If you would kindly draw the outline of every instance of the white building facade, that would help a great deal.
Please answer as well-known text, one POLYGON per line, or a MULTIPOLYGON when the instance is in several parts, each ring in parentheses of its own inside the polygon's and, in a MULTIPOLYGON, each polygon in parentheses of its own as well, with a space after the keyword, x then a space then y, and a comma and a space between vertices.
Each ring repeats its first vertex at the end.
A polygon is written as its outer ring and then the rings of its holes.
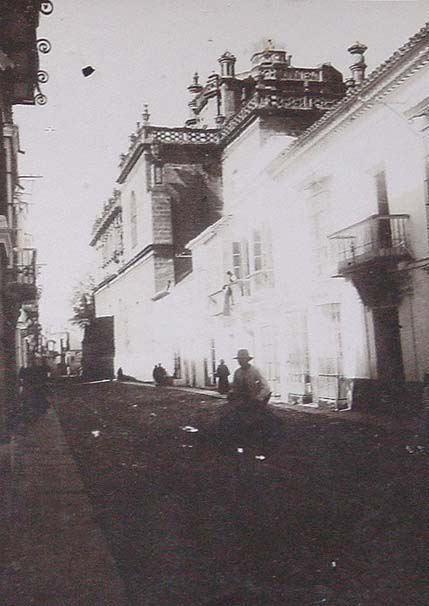
MULTIPOLYGON (((236 350, 247 346, 270 383, 274 397, 282 401, 337 407, 376 407, 380 401, 408 402, 416 399, 429 364, 429 292, 428 195, 429 29, 425 27, 377 70, 365 78, 365 47, 357 43, 349 49, 353 57, 352 76, 346 83, 330 65, 303 71, 291 65, 290 55, 270 47, 253 56, 251 71, 235 77, 233 56, 227 53, 220 59, 222 74, 203 88, 194 80, 189 124, 168 137, 211 137, 210 147, 201 142, 193 153, 141 145, 146 159, 145 171, 135 163, 120 193, 124 252, 139 230, 149 249, 133 262, 125 260, 98 287, 95 295, 97 315, 115 317, 115 364, 136 377, 150 380, 153 365, 160 360, 177 379, 189 385, 210 386, 220 357, 231 367, 236 350), (144 193, 138 196, 132 178, 142 185, 144 176, 152 181, 149 209, 145 210, 144 193), (206 112, 216 128, 200 128, 206 112), (205 159, 211 153, 210 167, 205 159)), ((101 230, 95 232, 93 244, 103 250, 101 230)), ((124 163, 129 167, 133 146, 124 163)))

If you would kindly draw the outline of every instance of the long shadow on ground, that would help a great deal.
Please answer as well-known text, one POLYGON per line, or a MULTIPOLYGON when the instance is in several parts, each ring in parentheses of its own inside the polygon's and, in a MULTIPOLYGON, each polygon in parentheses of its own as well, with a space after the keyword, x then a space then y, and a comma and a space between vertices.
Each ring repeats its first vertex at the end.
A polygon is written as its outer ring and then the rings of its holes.
POLYGON ((219 434, 220 401, 179 391, 113 383, 84 386, 57 387, 55 402, 68 441, 79 465, 98 520, 105 533, 128 590, 130 604, 141 606, 205 605, 226 606, 334 604, 339 606, 400 604, 428 606, 429 593, 423 582, 427 568, 427 457, 409 457, 405 449, 407 436, 341 420, 290 412, 274 417, 270 431, 245 435, 219 434))

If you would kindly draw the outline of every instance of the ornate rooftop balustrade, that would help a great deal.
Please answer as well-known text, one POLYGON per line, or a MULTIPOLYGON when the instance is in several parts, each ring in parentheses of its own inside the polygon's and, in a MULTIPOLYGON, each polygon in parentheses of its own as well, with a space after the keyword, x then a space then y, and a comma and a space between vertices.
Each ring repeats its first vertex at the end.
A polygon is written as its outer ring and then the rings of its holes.
POLYGON ((268 90, 266 91, 257 91, 241 109, 238 113, 233 116, 225 125, 222 129, 221 134, 221 140, 224 140, 254 112, 258 110, 269 109, 281 109, 318 110, 327 110, 334 106, 339 99, 329 100, 317 97, 313 97, 311 93, 300 96, 287 96, 268 90))
POLYGON ((178 144, 183 145, 190 144, 197 145, 218 144, 220 141, 220 131, 217 129, 202 129, 182 127, 172 128, 146 125, 140 126, 138 123, 138 128, 136 132, 130 135, 130 145, 127 153, 121 155, 119 167, 122 168, 131 157, 136 148, 142 144, 178 144))
POLYGON ((182 127, 184 128, 174 128, 150 126, 144 128, 145 138, 150 140, 151 142, 187 144, 215 144, 219 143, 219 133, 218 129, 197 129, 182 127))
MULTIPOLYGON (((329 110, 339 99, 327 99, 309 91, 300 96, 294 95, 286 96, 284 92, 275 92, 271 89, 264 90, 260 89, 255 92, 238 113, 229 120, 221 130, 215 129, 181 127, 175 128, 153 126, 149 124, 149 114, 146 108, 143 117, 143 124, 137 123, 136 131, 130 135, 130 143, 127 153, 121 154, 119 168, 123 169, 139 146, 143 144, 215 145, 221 143, 242 123, 256 110, 263 109, 289 109, 312 110, 329 110)), ((288 71, 288 75, 285 79, 312 81, 322 79, 320 70, 294 69, 288 71)))

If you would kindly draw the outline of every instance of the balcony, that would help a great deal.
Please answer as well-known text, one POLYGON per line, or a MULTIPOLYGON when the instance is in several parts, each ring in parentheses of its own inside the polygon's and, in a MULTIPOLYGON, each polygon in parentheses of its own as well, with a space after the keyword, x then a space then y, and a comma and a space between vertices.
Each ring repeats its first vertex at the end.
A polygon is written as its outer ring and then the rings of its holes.
POLYGON ((209 295, 210 316, 230 316, 238 306, 242 306, 244 302, 256 297, 274 286, 273 273, 273 269, 263 269, 254 272, 243 279, 237 279, 225 285, 220 289, 214 292, 209 295))
POLYGON ((137 131, 131 134, 129 147, 127 153, 122 154, 119 166, 122 171, 139 146, 144 145, 174 144, 185 145, 189 144, 196 145, 217 145, 220 140, 220 134, 218 129, 203 129, 184 127, 179 127, 175 128, 152 126, 145 123, 138 127, 137 131))
POLYGON ((165 127, 151 126, 145 121, 141 126, 139 122, 136 131, 130 135, 130 140, 129 147, 126 153, 121 154, 119 166, 120 174, 117 180, 118 183, 123 183, 132 168, 145 147, 150 148, 154 156, 158 157, 162 145, 187 147, 192 146, 213 149, 219 146, 220 140, 220 133, 218 129, 203 129, 184 127, 173 128, 165 127))
MULTIPOLYGON (((325 111, 332 108, 338 101, 339 97, 334 95, 329 98, 324 98, 320 96, 313 96, 309 94, 293 94, 287 95, 281 92, 276 93, 270 90, 259 90, 243 105, 241 109, 226 122, 221 131, 220 136, 220 142, 225 143, 233 133, 245 123, 247 119, 255 113, 261 110, 269 111, 278 110, 314 112, 318 112, 325 111)), ((296 75, 291 79, 301 79, 296 69, 296 75)))
POLYGON ((19 304, 36 300, 38 295, 36 283, 36 276, 37 272, 36 263, 36 249, 30 248, 24 248, 14 251, 14 262, 13 267, 9 270, 6 288, 7 295, 19 304))
POLYGON ((408 233, 408 225, 409 215, 403 214, 395 215, 373 215, 344 229, 340 230, 329 236, 329 239, 334 240, 337 247, 338 275, 342 277, 364 270, 376 267, 385 268, 394 263, 411 258, 408 233))
POLYGON ((151 126, 143 128, 144 137, 151 142, 177 144, 201 144, 205 145, 210 144, 218 144, 220 136, 218 129, 202 129, 181 127, 177 128, 151 126))

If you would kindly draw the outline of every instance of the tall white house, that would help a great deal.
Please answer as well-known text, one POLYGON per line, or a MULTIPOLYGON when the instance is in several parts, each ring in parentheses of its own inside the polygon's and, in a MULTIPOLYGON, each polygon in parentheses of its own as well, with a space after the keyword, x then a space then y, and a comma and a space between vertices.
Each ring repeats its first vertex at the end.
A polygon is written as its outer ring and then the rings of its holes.
POLYGON ((122 158, 116 191, 95 223, 92 244, 99 252, 99 274, 95 297, 97 318, 110 318, 113 340, 111 372, 120 367, 127 374, 149 381, 154 363, 161 362, 177 380, 190 385, 211 386, 220 357, 232 368, 236 349, 247 346, 272 387, 273 397, 284 402, 373 409, 384 403, 407 407, 418 399, 428 365, 429 343, 429 244, 428 240, 429 170, 429 29, 427 25, 372 73, 366 75, 365 44, 351 45, 351 75, 346 79, 330 64, 309 68, 294 67, 291 56, 270 41, 262 51, 253 55, 247 72, 235 74, 235 58, 229 51, 219 58, 220 70, 200 86, 197 73, 190 87, 190 116, 183 128, 154 127, 146 110, 122 158))

